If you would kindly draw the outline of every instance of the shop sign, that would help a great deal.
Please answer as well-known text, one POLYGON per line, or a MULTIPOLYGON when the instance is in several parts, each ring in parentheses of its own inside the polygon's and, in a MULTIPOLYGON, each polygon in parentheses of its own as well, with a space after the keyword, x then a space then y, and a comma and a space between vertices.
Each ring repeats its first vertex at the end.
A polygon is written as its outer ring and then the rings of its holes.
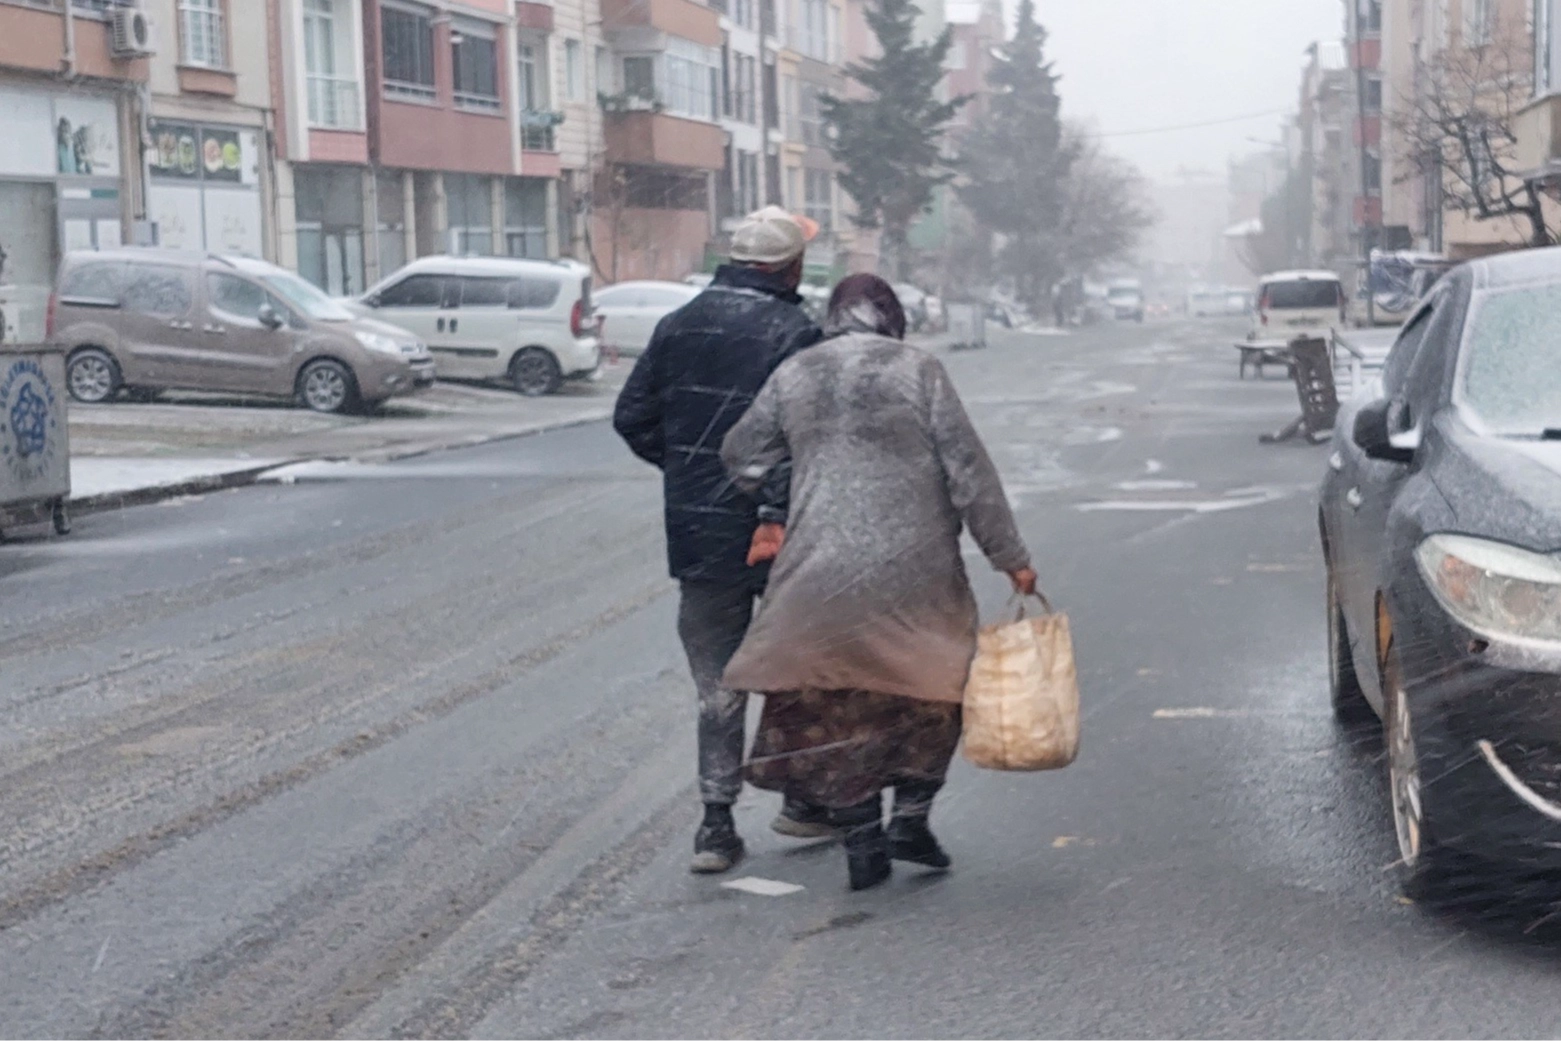
POLYGON ((116 104, 113 100, 77 94, 66 96, 30 90, 0 91, 0 174, 27 177, 120 177, 121 171, 119 128, 116 104))
POLYGON ((152 143, 148 160, 152 175, 173 180, 200 181, 211 183, 248 184, 253 182, 249 175, 253 161, 251 140, 254 135, 235 130, 179 122, 155 121, 149 126, 152 143))

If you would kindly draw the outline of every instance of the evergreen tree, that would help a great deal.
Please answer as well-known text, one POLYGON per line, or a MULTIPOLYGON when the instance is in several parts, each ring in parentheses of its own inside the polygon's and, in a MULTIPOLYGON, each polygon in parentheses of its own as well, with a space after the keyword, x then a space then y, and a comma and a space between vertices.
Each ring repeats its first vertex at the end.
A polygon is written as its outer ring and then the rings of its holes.
POLYGON ((1046 302, 1052 286, 1064 276, 1059 239, 1065 182, 1070 174, 1074 150, 1064 143, 1056 75, 1043 55, 1047 33, 1036 20, 1033 0, 1020 0, 1015 35, 1003 46, 1001 56, 988 76, 991 97, 986 111, 961 144, 959 197, 981 223, 1004 238, 998 259, 1000 269, 1012 279, 1017 297, 1035 310, 1046 302))
POLYGON ((950 120, 965 99, 939 100, 939 91, 953 30, 947 27, 936 41, 916 44, 913 33, 920 10, 912 0, 876 0, 865 16, 879 43, 879 56, 847 67, 847 75, 870 91, 872 96, 857 101, 827 96, 822 102, 831 155, 843 167, 838 181, 858 204, 854 222, 862 228, 882 228, 884 241, 900 278, 909 276, 908 228, 929 207, 935 187, 951 179, 942 155, 943 134, 950 120))

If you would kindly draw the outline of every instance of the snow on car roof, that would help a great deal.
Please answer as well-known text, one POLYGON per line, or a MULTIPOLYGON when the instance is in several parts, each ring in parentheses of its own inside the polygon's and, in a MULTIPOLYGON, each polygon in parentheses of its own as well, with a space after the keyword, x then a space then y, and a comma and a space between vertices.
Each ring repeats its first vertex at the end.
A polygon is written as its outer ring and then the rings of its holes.
POLYGON ((1305 281, 1341 281, 1339 276, 1336 272, 1325 270, 1293 270, 1271 273, 1260 278, 1259 285, 1265 285, 1278 282, 1305 281))

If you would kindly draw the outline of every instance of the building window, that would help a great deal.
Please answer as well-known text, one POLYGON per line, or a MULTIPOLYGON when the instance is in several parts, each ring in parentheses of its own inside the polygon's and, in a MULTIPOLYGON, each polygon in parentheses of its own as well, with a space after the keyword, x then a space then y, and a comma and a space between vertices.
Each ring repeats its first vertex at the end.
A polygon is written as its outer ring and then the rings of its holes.
POLYGON ((363 209, 364 182, 359 168, 325 166, 307 167, 295 167, 294 176, 299 274, 331 295, 356 295, 364 292, 363 209))
POLYGON ((518 79, 520 106, 523 111, 546 111, 549 107, 545 54, 547 46, 541 42, 523 40, 517 43, 518 59, 518 79))
POLYGON ((444 174, 447 204, 449 249, 455 255, 493 255, 493 208, 492 183, 489 178, 475 174, 444 174))
POLYGON ((595 63, 594 67, 595 85, 596 90, 602 94, 614 94, 612 79, 612 68, 608 48, 598 45, 595 49, 595 63))
POLYGON ((1466 15, 1465 44, 1471 47, 1483 46, 1491 42, 1494 14, 1492 0, 1465 0, 1464 7, 1466 15))
POLYGON ((358 78, 352 71, 356 63, 352 55, 351 32, 345 23, 350 14, 342 0, 304 0, 303 15, 308 115, 309 123, 314 126, 341 129, 357 129, 362 125, 358 78))
POLYGON ((726 114, 734 119, 751 124, 757 123, 757 59, 752 55, 734 54, 731 58, 730 88, 727 101, 726 114))
POLYGON ((498 85, 497 46, 491 29, 487 26, 465 20, 458 20, 452 25, 451 44, 454 98, 459 107, 496 112, 502 108, 498 85))
POLYGON ((709 121, 716 118, 720 67, 719 50, 681 38, 671 37, 663 56, 664 70, 661 98, 668 112, 684 117, 709 121))
POLYGON ((956 38, 950 46, 945 64, 946 69, 954 71, 960 71, 967 68, 967 49, 970 42, 964 39, 956 38))
POLYGON ((433 47, 433 29, 430 14, 425 10, 381 4, 381 32, 383 40, 384 87, 387 96, 425 100, 436 98, 433 47))
POLYGON ((222 0, 179 0, 179 8, 183 64, 218 69, 226 68, 225 35, 223 23, 222 0))
POLYGON ((731 0, 731 15, 735 24, 741 28, 751 30, 755 28, 756 18, 756 0, 731 0))
POLYGON ((833 175, 829 170, 807 169, 805 173, 805 197, 803 211, 806 216, 817 222, 822 233, 831 231, 833 224, 833 175))
POLYGON ((798 167, 787 167, 786 172, 786 199, 784 205, 788 208, 794 210, 802 209, 804 203, 802 185, 802 169, 798 167))
POLYGON ((821 146, 825 144, 823 115, 821 99, 822 91, 816 84, 801 81, 798 85, 799 96, 798 117, 799 130, 798 137, 806 144, 813 146, 821 146))
POLYGON ((406 210, 404 190, 404 175, 398 171, 381 171, 376 175, 375 190, 376 220, 376 235, 379 277, 385 277, 400 269, 406 262, 406 210))
POLYGON ((1358 35, 1379 34, 1382 26, 1382 5, 1381 0, 1357 0, 1357 17, 1358 35))
POLYGON ((567 39, 564 46, 565 54, 565 92, 568 100, 578 102, 584 98, 582 43, 576 39, 567 39))
POLYGON ((735 201, 737 215, 745 215, 759 209, 759 154, 751 152, 738 152, 737 157, 737 180, 735 201))
POLYGON ((622 61, 624 92, 631 97, 653 99, 657 98, 655 59, 650 56, 625 56, 622 61))
POLYGON ((829 48, 829 30, 830 12, 827 0, 800 0, 800 16, 798 24, 792 27, 793 47, 802 54, 817 61, 826 62, 830 61, 829 48))
POLYGON ((522 177, 507 179, 505 186, 505 251, 508 256, 541 259, 546 259, 549 254, 547 240, 548 215, 547 210, 547 182, 541 178, 522 177))
POLYGON ((1548 96, 1556 87, 1553 63, 1551 6, 1554 0, 1533 0, 1532 16, 1535 45, 1535 97, 1548 96))
POLYGON ((1379 76, 1372 76, 1365 79, 1364 88, 1363 109, 1368 113, 1381 113, 1383 103, 1383 79, 1379 76))
POLYGON ((1368 194, 1375 195, 1380 193, 1382 186, 1382 164, 1380 156, 1367 151, 1362 157, 1363 169, 1363 187, 1368 194))

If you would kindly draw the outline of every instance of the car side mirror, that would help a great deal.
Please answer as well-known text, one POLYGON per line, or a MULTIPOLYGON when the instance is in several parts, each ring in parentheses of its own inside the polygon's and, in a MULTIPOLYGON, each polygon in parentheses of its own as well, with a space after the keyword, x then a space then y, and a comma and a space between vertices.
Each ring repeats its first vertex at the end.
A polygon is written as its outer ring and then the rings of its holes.
POLYGON ((381 305, 381 297, 377 294, 371 294, 363 298, 363 304, 368 307, 374 309, 378 309, 381 305))
POLYGON ((264 327, 273 331, 282 327, 285 323, 283 318, 269 302, 261 306, 257 313, 257 319, 264 327))
POLYGON ((1412 462, 1414 455, 1413 438, 1406 435, 1395 436, 1393 432, 1393 421, 1399 411, 1398 404, 1390 399, 1381 399, 1362 407, 1356 415, 1352 439, 1368 458, 1402 464, 1412 462))

